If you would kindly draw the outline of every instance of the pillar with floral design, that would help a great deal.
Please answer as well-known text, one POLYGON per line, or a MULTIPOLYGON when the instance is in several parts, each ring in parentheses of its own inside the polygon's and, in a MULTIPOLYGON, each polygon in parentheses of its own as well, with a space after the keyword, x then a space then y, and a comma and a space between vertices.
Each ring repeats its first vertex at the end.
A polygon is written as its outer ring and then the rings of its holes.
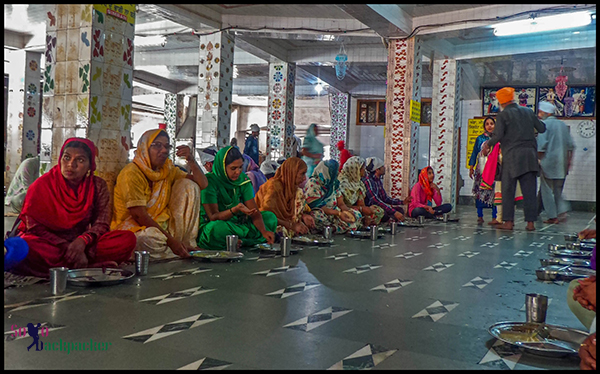
POLYGON ((331 103, 331 124, 330 147, 330 158, 339 161, 339 151, 336 144, 340 141, 347 142, 347 134, 350 102, 351 94, 343 93, 333 93, 330 95, 331 103))
POLYGON ((410 189, 417 181, 417 170, 419 122, 411 120, 411 113, 410 109, 411 101, 420 102, 422 81, 421 72, 422 55, 420 37, 407 40, 395 40, 391 42, 388 52, 385 142, 385 159, 386 173, 384 179, 384 186, 393 198, 406 198, 410 193, 410 189))
MULTIPOLYGON (((171 143, 174 143, 176 136, 177 132, 180 128, 182 124, 183 100, 185 95, 178 94, 174 94, 166 93, 165 97, 164 120, 166 125, 166 130, 171 140, 171 143)), ((173 149, 169 157, 173 160, 175 159, 175 149, 173 149)))
POLYGON ((41 74, 41 53, 21 50, 9 51, 5 54, 5 64, 7 68, 5 72, 9 78, 7 137, 5 147, 6 160, 5 160, 8 182, 12 179, 19 165, 24 159, 34 157, 39 154, 40 136, 40 131, 39 127, 41 106, 40 80, 41 74))
POLYGON ((54 4, 46 16, 46 40, 42 124, 42 148, 50 149, 51 165, 57 164, 60 149, 67 138, 75 136, 88 138, 94 142, 98 149, 96 174, 106 180, 110 191, 114 186, 118 173, 128 162, 131 145, 131 123, 133 80, 133 46, 136 4, 54 4))
POLYGON ((294 137, 294 111, 295 89, 296 65, 282 62, 271 62, 269 65, 269 88, 267 125, 268 129, 267 138, 267 160, 276 160, 283 155, 286 158, 291 157, 294 137))
POLYGON ((213 34, 200 36, 198 87, 196 134, 196 149, 202 149, 215 144, 219 149, 229 145, 230 122, 231 118, 233 74, 234 36, 226 32, 218 32, 213 34))
POLYGON ((430 166, 434 169, 436 183, 440 189, 443 201, 451 203, 455 209, 457 202, 457 187, 458 166, 461 162, 458 158, 458 149, 460 94, 460 62, 454 59, 450 59, 443 56, 435 56, 433 67, 432 114, 430 142, 430 166))

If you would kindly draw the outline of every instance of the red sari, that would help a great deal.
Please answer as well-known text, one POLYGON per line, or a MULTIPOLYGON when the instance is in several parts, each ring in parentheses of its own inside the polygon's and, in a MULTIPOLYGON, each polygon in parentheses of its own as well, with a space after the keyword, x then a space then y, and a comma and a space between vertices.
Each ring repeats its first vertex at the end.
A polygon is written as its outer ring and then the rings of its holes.
MULTIPOLYGON (((119 263, 129 260, 136 244, 136 235, 129 231, 109 231, 112 212, 110 194, 106 182, 101 178, 93 175, 95 166, 95 154, 90 161, 90 172, 79 185, 76 192, 67 185, 60 168, 60 163, 36 180, 28 189, 20 218, 22 222, 19 226, 20 236, 29 244, 29 252, 26 258, 13 269, 15 273, 48 278, 50 268, 63 266, 72 268, 73 264, 67 262, 64 258, 68 247, 79 236, 87 243, 85 253, 88 259, 88 267, 111 261, 119 263)), ((95 153, 96 147, 92 141, 81 138, 70 138, 64 144, 61 150, 59 160, 61 159, 66 145, 72 141, 84 142, 95 153)))

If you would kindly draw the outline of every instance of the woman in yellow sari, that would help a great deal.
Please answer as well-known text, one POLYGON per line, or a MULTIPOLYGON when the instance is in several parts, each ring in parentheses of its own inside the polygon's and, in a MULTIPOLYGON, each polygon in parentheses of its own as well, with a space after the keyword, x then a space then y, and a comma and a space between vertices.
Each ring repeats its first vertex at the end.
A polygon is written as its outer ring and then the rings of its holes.
POLYGON ((122 169, 118 176, 114 191, 114 207, 111 225, 111 230, 130 230, 137 235, 137 250, 149 250, 152 258, 189 257, 189 251, 196 248, 200 207, 200 190, 206 188, 208 184, 207 178, 201 170, 188 146, 181 146, 177 148, 176 156, 185 158, 192 173, 189 174, 176 167, 168 157, 171 147, 167 133, 159 128, 145 132, 139 140, 133 161, 122 169))
POLYGON ((315 228, 315 224, 314 219, 307 213, 311 210, 306 203, 302 190, 299 186, 306 180, 307 165, 303 160, 297 157, 293 157, 284 161, 275 173, 274 177, 270 179, 260 187, 255 199, 258 207, 260 211, 268 211, 272 212, 276 215, 278 224, 276 232, 286 236, 292 237, 299 234, 307 234, 311 228, 315 228))

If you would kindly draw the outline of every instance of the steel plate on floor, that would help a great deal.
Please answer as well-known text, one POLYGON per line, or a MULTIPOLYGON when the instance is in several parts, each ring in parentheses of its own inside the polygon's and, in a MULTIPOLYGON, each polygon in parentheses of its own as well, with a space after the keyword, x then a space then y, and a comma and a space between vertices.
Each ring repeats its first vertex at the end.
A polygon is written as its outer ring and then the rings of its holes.
POLYGON ((563 281, 570 281, 574 279, 583 278, 596 275, 596 271, 591 269, 584 268, 559 265, 550 265, 536 270, 536 274, 538 279, 546 281, 562 280, 563 281))
POLYGON ((306 235, 304 236, 292 237, 292 242, 297 244, 304 245, 313 245, 324 246, 333 244, 333 239, 326 239, 322 236, 318 235, 306 235))
POLYGON ((100 268, 88 268, 84 269, 74 269, 68 271, 67 280, 71 285, 76 286, 88 287, 113 285, 121 283, 133 277, 134 273, 128 270, 123 269, 107 268, 106 269, 100 268))
POLYGON ((506 343, 522 348, 531 353, 547 356, 556 356, 577 355, 581 343, 588 337, 588 333, 583 331, 565 327, 543 324, 520 322, 500 322, 489 327, 488 332, 494 337, 506 343))
MULTIPOLYGON (((371 235, 370 231, 362 231, 359 230, 355 231, 348 231, 347 236, 355 238, 367 239, 371 239, 371 235)), ((378 232, 378 238, 383 238, 384 236, 383 232, 378 232)))
POLYGON ((212 262, 223 262, 240 259, 244 257, 243 253, 239 252, 218 251, 206 250, 200 251, 191 251, 190 254, 193 257, 211 261, 212 262))
POLYGON ((565 257, 586 258, 591 258, 592 252, 588 251, 575 250, 565 249, 561 249, 557 250, 550 250, 549 252, 550 256, 555 257, 565 257))
POLYGON ((591 264, 589 260, 580 259, 572 258, 550 258, 548 259, 540 259, 541 266, 560 265, 564 265, 578 267, 590 268, 591 264))
MULTIPOLYGON (((253 247, 253 249, 258 249, 262 253, 268 254, 271 253, 275 254, 279 254, 281 253, 281 249, 279 245, 272 245, 268 244, 264 243, 266 244, 258 244, 253 247)), ((304 249, 300 248, 302 247, 292 246, 290 248, 290 252, 291 254, 295 254, 304 249)))

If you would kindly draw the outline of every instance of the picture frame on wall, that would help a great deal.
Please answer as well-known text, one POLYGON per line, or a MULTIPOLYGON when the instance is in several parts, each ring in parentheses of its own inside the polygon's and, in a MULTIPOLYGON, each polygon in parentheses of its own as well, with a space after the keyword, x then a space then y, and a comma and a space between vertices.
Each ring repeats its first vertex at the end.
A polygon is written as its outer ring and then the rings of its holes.
POLYGON ((569 86, 564 98, 563 99, 565 106, 564 117, 595 117, 595 113, 596 105, 595 101, 596 95, 596 86, 569 86))
POLYGON ((563 100, 568 96, 566 94, 562 101, 559 99, 554 86, 549 86, 547 87, 539 87, 538 93, 539 101, 546 101, 552 103, 556 108, 555 117, 565 117, 565 104, 563 100))
MULTIPOLYGON (((482 116, 494 116, 498 114, 500 110, 500 107, 496 97, 496 92, 503 87, 484 87, 482 94, 483 99, 482 102, 482 116)), ((538 99, 536 87, 515 87, 515 101, 518 105, 529 108, 536 113, 538 99)))

